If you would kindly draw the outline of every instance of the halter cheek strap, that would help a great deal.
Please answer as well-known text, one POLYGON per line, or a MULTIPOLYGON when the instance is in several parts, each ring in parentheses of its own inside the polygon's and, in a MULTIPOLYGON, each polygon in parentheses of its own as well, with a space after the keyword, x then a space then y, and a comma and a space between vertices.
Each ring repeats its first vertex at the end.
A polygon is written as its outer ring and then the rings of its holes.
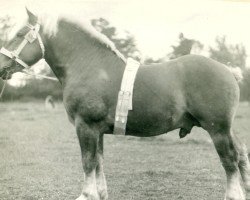
POLYGON ((19 64, 25 68, 29 68, 29 65, 28 65, 23 61, 19 58, 19 55, 23 49, 27 44, 28 43, 32 43, 37 39, 39 43, 40 47, 42 51, 42 58, 44 58, 45 52, 45 48, 41 37, 39 33, 40 28, 40 24, 37 23, 35 26, 28 24, 26 26, 31 29, 30 30, 24 37, 24 39, 21 43, 17 48, 16 50, 12 51, 10 51, 6 49, 3 47, 0 49, 0 53, 8 57, 13 60, 14 60, 19 64))
POLYGON ((8 57, 13 60, 14 60, 19 64, 25 68, 28 69, 29 67, 27 64, 17 57, 16 56, 14 52, 9 51, 3 47, 0 49, 0 53, 8 57))

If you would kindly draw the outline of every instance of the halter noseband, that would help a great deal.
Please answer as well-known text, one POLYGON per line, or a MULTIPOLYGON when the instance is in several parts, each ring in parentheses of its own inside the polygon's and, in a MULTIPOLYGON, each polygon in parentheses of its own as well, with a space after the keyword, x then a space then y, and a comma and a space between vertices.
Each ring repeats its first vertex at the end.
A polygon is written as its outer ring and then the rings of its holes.
POLYGON ((37 24, 33 26, 34 25, 29 24, 25 25, 31 30, 24 36, 24 40, 21 43, 17 48, 16 50, 12 51, 10 51, 6 49, 3 47, 0 49, 0 53, 8 57, 12 60, 13 60, 25 68, 28 69, 30 66, 23 61, 19 58, 19 55, 27 43, 33 43, 37 38, 42 52, 42 58, 44 58, 45 52, 45 48, 41 37, 39 33, 40 28, 40 24, 37 23, 37 24))

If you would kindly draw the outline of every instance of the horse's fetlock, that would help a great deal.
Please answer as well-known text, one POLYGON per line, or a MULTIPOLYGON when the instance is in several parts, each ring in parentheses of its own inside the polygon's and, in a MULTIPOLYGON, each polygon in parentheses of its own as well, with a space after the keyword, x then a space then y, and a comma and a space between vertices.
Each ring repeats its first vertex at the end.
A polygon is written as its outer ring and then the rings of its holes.
POLYGON ((231 175, 229 179, 227 180, 229 181, 227 187, 226 196, 225 200, 245 200, 246 198, 245 192, 244 192, 240 182, 240 174, 238 173, 234 173, 236 174, 231 175))
POLYGON ((90 174, 94 169, 95 171, 95 169, 98 164, 98 162, 96 158, 90 159, 86 159, 86 157, 84 157, 83 160, 83 169, 86 174, 90 174))

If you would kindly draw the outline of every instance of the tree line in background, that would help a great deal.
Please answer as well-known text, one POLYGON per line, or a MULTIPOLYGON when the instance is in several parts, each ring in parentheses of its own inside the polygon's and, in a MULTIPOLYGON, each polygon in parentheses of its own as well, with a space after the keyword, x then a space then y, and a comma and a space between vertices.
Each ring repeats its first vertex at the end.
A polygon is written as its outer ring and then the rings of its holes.
MULTIPOLYGON (((245 47, 241 44, 228 44, 226 36, 222 36, 215 39, 216 47, 209 47, 208 52, 209 57, 227 65, 233 67, 240 67, 243 71, 244 80, 240 83, 241 93, 241 100, 246 101, 250 101, 250 68, 247 68, 246 63, 247 54, 245 47)), ((7 84, 6 90, 2 99, 6 101, 17 100, 44 99, 48 95, 52 95, 56 99, 62 99, 62 92, 60 84, 48 80, 28 79, 23 87, 14 87, 7 84)), ((137 60, 140 60, 140 52, 137 47, 135 39, 133 35, 127 31, 122 34, 119 34, 117 29, 113 26, 104 18, 98 18, 91 21, 92 25, 100 32, 107 36, 110 40, 114 42, 118 50, 126 57, 132 57, 137 60)), ((180 32, 177 45, 171 45, 172 51, 168 53, 166 51, 166 56, 158 59, 146 58, 143 62, 144 64, 157 63, 177 58, 184 55, 192 54, 200 54, 204 49, 204 45, 199 41, 194 39, 186 38, 184 34, 180 32)), ((9 16, 0 19, 0 48, 7 39, 8 32, 9 32, 13 25, 9 16)), ((52 71, 50 71, 46 74, 53 75, 52 71)), ((0 83, 0 87, 4 83, 0 83)))

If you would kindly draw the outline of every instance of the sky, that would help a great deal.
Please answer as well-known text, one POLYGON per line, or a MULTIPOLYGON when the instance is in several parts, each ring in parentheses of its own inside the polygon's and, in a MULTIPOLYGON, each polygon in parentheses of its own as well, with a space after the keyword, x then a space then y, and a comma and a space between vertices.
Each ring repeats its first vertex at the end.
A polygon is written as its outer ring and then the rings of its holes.
MULTIPOLYGON (((144 58, 147 57, 160 58, 171 52, 171 45, 177 44, 179 32, 183 32, 185 37, 198 40, 205 45, 207 50, 210 46, 215 46, 215 37, 226 35, 228 42, 233 44, 240 43, 246 47, 247 53, 250 57, 250 1, 244 0, 239 1, 233 0, 50 0, 0 0, 0 17, 6 14, 14 17, 18 21, 25 17, 25 5, 32 10, 51 10, 57 12, 65 12, 73 13, 85 20, 101 17, 105 18, 121 32, 128 31, 135 37, 136 43, 144 58)), ((247 64, 250 64, 249 57, 247 64)))

